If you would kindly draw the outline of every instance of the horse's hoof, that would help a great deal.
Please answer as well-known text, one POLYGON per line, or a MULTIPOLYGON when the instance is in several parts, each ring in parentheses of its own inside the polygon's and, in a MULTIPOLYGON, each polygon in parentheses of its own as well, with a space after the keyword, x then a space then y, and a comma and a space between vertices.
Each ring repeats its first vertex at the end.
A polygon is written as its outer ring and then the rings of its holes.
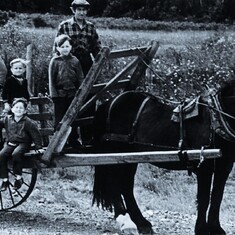
POLYGON ((219 227, 219 228, 210 229, 209 235, 226 235, 226 232, 221 228, 223 227, 219 227))
POLYGON ((197 221, 195 228, 195 235, 210 235, 207 223, 201 223, 200 225, 197 221))
POLYGON ((208 223, 209 235, 226 235, 226 233, 222 227, 221 228, 220 223, 214 224, 215 225, 208 223))
POLYGON ((142 235, 156 235, 156 234, 153 230, 152 228, 148 228, 144 227, 145 228, 138 228, 139 234, 142 235))
POLYGON ((210 233, 209 232, 205 232, 201 231, 199 232, 195 232, 195 235, 210 235, 210 233))
POLYGON ((137 227, 134 223, 130 218, 129 214, 128 213, 124 215, 119 215, 116 219, 117 222, 122 233, 122 234, 127 235, 139 235, 139 233, 137 229, 137 227))

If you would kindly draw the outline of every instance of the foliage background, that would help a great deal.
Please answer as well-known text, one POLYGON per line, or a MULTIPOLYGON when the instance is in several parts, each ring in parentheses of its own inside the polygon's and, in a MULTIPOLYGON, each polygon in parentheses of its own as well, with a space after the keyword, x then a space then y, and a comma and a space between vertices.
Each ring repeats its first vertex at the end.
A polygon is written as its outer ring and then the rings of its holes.
MULTIPOLYGON (((228 27, 223 25, 216 24, 217 28, 214 28, 215 24, 206 24, 207 28, 203 30, 199 28, 195 30, 190 29, 192 24, 163 22, 158 22, 161 26, 162 30, 140 30, 140 28, 146 28, 151 27, 152 21, 140 20, 129 20, 129 25, 137 26, 138 21, 138 28, 134 30, 120 30, 118 27, 126 22, 127 18, 118 19, 113 21, 108 18, 90 18, 90 20, 106 27, 97 27, 98 29, 103 46, 108 46, 113 50, 125 48, 131 48, 148 45, 152 39, 160 42, 160 48, 149 69, 146 74, 147 75, 140 88, 158 95, 172 99, 178 100, 190 96, 194 96, 203 91, 206 84, 212 87, 218 86, 223 81, 229 80, 234 78, 235 66, 235 52, 234 54, 235 41, 234 30, 232 26, 228 27), (110 21, 115 27, 107 28, 110 21), (168 30, 173 26, 175 30, 168 30)), ((35 15, 23 14, 15 15, 14 19, 8 21, 1 29, 0 39, 1 41, 0 52, 6 64, 9 65, 10 60, 16 57, 25 57, 27 45, 31 43, 34 45, 33 56, 33 75, 35 82, 35 94, 48 92, 48 65, 52 55, 52 47, 56 31, 55 27, 42 27, 36 28, 33 22, 35 15)), ((106 65, 98 82, 104 82, 109 80, 128 63, 130 59, 124 58, 120 58, 119 60, 109 61, 106 65)), ((46 14, 46 17, 51 18, 50 22, 57 22, 53 15, 46 14)), ((39 15, 35 16, 41 19, 43 15, 39 15)), ((194 24, 195 29, 198 24, 194 24)))
MULTIPOLYGON (((136 19, 163 20, 189 20, 205 22, 213 21, 220 22, 228 21, 232 22, 234 20, 235 16, 234 10, 235 6, 234 0, 158 0, 87 0, 91 3, 90 16, 117 17, 130 17, 136 19)), ((72 0, 0 0, 0 9, 4 11, 26 12, 30 13, 34 12, 45 13, 47 12, 54 13, 70 14, 70 10, 69 8, 72 0)))

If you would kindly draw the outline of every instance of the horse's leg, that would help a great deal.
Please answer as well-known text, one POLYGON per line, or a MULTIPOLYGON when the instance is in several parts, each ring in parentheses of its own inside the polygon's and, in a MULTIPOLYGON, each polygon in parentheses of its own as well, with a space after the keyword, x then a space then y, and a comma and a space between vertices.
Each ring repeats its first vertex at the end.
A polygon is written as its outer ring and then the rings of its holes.
POLYGON ((114 197, 113 199, 114 215, 114 219, 115 217, 118 226, 123 234, 138 234, 137 226, 134 223, 130 218, 124 203, 121 195, 114 197))
POLYGON ((204 162, 197 170, 197 214, 198 212, 197 217, 195 228, 195 235, 209 235, 206 216, 208 207, 209 206, 210 196, 210 191, 213 173, 213 162, 209 161, 208 162, 204 162))
POLYGON ((114 215, 115 219, 116 218, 120 215, 125 215, 127 212, 127 210, 124 203, 122 198, 121 195, 119 195, 114 198, 113 199, 114 215))
POLYGON ((216 162, 215 169, 213 185, 213 189, 212 190, 210 207, 208 217, 208 225, 210 233, 210 235, 225 235, 226 233, 222 228, 220 225, 219 215, 221 203, 222 202, 225 185, 229 175, 233 167, 233 162, 229 161, 225 159, 218 159, 216 162))
POLYGON ((130 217, 137 227, 139 232, 142 234, 154 234, 152 227, 152 225, 148 220, 144 218, 138 206, 134 196, 134 177, 136 170, 137 169, 132 169, 134 170, 133 172, 129 171, 128 173, 132 175, 132 176, 125 177, 125 179, 123 182, 122 192, 126 206, 128 214, 129 212, 130 217))

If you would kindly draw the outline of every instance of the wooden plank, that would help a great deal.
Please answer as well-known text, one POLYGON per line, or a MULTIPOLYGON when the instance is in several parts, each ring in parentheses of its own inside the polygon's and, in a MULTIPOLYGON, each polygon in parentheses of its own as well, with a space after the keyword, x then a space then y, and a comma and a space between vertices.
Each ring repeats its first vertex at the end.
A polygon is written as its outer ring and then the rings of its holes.
POLYGON ((90 116, 90 117, 79 118, 75 120, 75 121, 78 126, 82 126, 91 125, 92 124, 94 120, 94 116, 90 116))
MULTIPOLYGON (((40 97, 30 97, 30 98, 31 105, 35 105, 44 104, 42 105, 47 104, 52 104, 52 100, 48 97, 44 96, 40 97)), ((0 100, 0 105, 4 104, 3 103, 3 101, 1 98, 0 100)))
MULTIPOLYGON (((109 88, 109 90, 116 89, 125 88, 130 81, 130 79, 125 79, 118 81, 116 85, 112 87, 109 88)), ((106 83, 101 83, 99 84, 95 84, 92 89, 91 93, 94 94, 95 94, 105 87, 108 84, 106 83)))
POLYGON ((26 59, 28 62, 26 66, 26 78, 28 82, 28 89, 30 96, 33 96, 34 94, 34 77, 32 75, 32 60, 33 48, 33 44, 30 44, 27 46, 26 59))
POLYGON ((76 117, 80 108, 81 108, 85 101, 101 70, 101 68, 104 63, 108 57, 110 52, 109 48, 104 47, 100 52, 96 58, 92 66, 81 85, 77 92, 66 113, 61 121, 59 129, 55 132, 49 143, 48 147, 42 157, 43 160, 49 164, 52 157, 52 153, 55 152, 56 147, 57 149, 58 144, 62 142, 66 135, 68 128, 72 123, 76 117))
POLYGON ((32 105, 38 105, 43 104, 41 105, 48 104, 52 103, 52 100, 48 97, 43 96, 41 97, 30 97, 31 106, 32 105))
POLYGON ((142 54, 147 48, 148 47, 138 47, 136 48, 124 49, 111 51, 109 58, 109 59, 113 59, 123 57, 138 56, 142 54))
POLYGON ((64 135, 63 137, 64 137, 61 141, 61 143, 60 141, 54 150, 54 152, 61 152, 63 149, 64 145, 65 145, 68 138, 71 132, 72 128, 70 125, 67 129, 67 130, 64 135))
POLYGON ((52 120, 53 118, 53 114, 48 112, 43 112, 45 113, 28 113, 28 116, 34 120, 37 121, 41 121, 52 120))
POLYGON ((51 134, 51 137, 54 133, 54 128, 39 128, 39 130, 42 136, 50 136, 51 134))
MULTIPOLYGON (((65 154, 61 156, 57 156, 53 158, 53 167, 71 167, 75 166, 98 165, 116 164, 135 163, 144 163, 159 162, 157 163, 164 162, 172 162, 179 161, 178 151, 152 151, 148 152, 137 152, 115 153, 111 153, 89 154, 65 154)), ((208 159, 218 158, 222 156, 221 149, 207 149, 203 151, 203 158, 208 159)), ((200 161, 201 150, 186 150, 182 152, 187 152, 188 156, 190 160, 195 160, 200 161)))
POLYGON ((136 68, 131 77, 129 85, 126 87, 125 91, 131 90, 135 90, 137 87, 142 77, 143 77, 148 66, 151 62, 155 55, 159 47, 159 43, 155 41, 153 41, 150 50, 142 56, 142 63, 139 64, 136 68))

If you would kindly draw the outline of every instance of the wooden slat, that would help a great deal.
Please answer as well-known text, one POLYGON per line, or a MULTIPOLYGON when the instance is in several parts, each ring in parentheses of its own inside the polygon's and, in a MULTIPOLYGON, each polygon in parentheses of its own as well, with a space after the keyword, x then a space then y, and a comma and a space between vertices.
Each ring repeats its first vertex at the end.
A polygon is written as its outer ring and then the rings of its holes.
POLYGON ((91 125, 92 124, 94 120, 94 116, 89 116, 91 117, 79 118, 75 120, 75 121, 78 126, 82 126, 91 125))
POLYGON ((37 105, 42 104, 40 105, 48 104, 52 103, 52 100, 48 97, 42 96, 44 97, 32 97, 31 96, 30 101, 32 105, 37 105))
MULTIPOLYGON (((43 104, 41 105, 48 104, 52 103, 52 101, 49 97, 43 96, 41 97, 31 97, 30 100, 31 104, 34 105, 43 104)), ((1 98, 0 100, 0 105, 4 104, 3 103, 3 101, 1 98)))
MULTIPOLYGON (((54 157, 53 162, 54 167, 70 167, 74 166, 97 165, 117 164, 132 163, 144 163, 159 162, 157 163, 164 162, 172 162, 179 161, 178 151, 153 151, 149 152, 140 152, 112 153, 90 154, 66 154, 59 156, 54 157)), ((207 159, 217 158, 221 157, 221 153, 220 149, 208 149, 203 151, 203 156, 207 159)), ((200 160, 201 150, 185 150, 187 153, 190 160, 200 160)))
POLYGON ((159 47, 159 42, 153 41, 152 44, 151 48, 142 56, 142 63, 139 64, 136 68, 131 77, 129 85, 127 86, 125 90, 135 90, 139 84, 140 81, 145 74, 145 72, 148 66, 151 62, 155 55, 159 47))
POLYGON ((125 49, 111 51, 109 58, 111 59, 123 57, 136 56, 140 55, 148 48, 146 47, 139 47, 135 48, 125 49))
POLYGON ((42 136, 49 136, 54 134, 54 128, 39 128, 39 130, 42 136))
MULTIPOLYGON (((123 79, 125 80, 118 81, 116 85, 112 87, 109 88, 109 90, 116 89, 125 88, 130 81, 130 79, 123 79)), ((106 83, 101 83, 99 84, 95 84, 92 89, 91 93, 94 94, 95 94, 105 87, 108 84, 106 83)))
POLYGON ((31 97, 32 96, 34 95, 34 90, 35 86, 34 81, 34 77, 32 75, 32 65, 33 49, 33 44, 29 44, 27 47, 26 59, 28 62, 26 66, 26 78, 28 82, 28 91, 31 97))
POLYGON ((28 116, 32 119, 36 121, 41 121, 52 120, 53 118, 53 114, 48 112, 44 113, 28 113, 28 116))

